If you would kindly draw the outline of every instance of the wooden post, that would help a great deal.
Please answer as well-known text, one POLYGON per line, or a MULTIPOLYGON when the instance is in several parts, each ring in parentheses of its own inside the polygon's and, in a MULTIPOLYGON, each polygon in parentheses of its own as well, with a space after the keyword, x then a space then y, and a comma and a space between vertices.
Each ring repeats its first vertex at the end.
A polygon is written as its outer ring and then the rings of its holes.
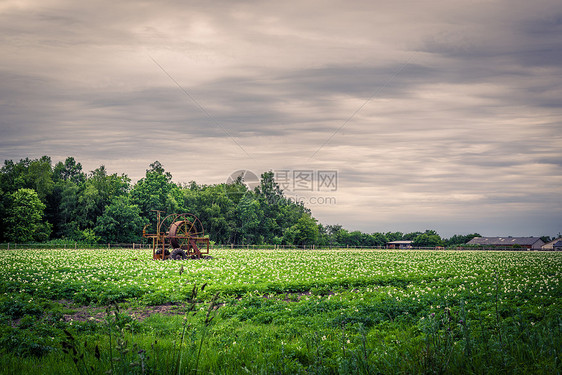
POLYGON ((8 243, 8 248, 6 249, 10 250, 10 243, 8 243))

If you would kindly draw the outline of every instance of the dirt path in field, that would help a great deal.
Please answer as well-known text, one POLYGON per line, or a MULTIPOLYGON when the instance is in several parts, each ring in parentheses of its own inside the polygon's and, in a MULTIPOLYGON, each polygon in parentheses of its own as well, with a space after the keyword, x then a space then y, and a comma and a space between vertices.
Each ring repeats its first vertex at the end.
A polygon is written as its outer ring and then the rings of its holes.
MULTIPOLYGON (((171 304, 172 303, 156 306, 148 306, 129 308, 120 308, 120 312, 136 320, 141 321, 154 314, 173 315, 183 315, 185 312, 185 305, 171 304)), ((97 322, 101 322, 105 320, 108 314, 107 307, 99 307, 81 306, 79 307, 68 305, 66 306, 71 310, 75 310, 75 312, 71 314, 64 314, 63 319, 68 322, 77 321, 84 322, 88 321, 97 322)), ((115 311, 115 307, 112 307, 109 312, 110 315, 114 315, 115 311)))
MULTIPOLYGON (((172 315, 183 315, 186 311, 186 304, 176 304, 168 303, 163 305, 153 306, 142 306, 129 308, 127 307, 121 307, 120 312, 136 320, 141 321, 155 314, 172 315)), ((108 314, 107 307, 75 306, 69 301, 57 301, 70 310, 74 310, 75 312, 63 315, 63 319, 68 322, 74 321, 87 322, 85 321, 100 322, 105 320, 108 314)), ((305 292, 285 294, 285 296, 282 300, 286 302, 297 302, 302 298, 312 295, 310 291, 305 292)), ((275 294, 264 294, 262 297, 266 299, 274 299, 279 297, 275 294)), ((115 308, 111 307, 109 314, 114 314, 115 308)), ((214 308, 219 309, 224 304, 217 304, 214 308)), ((330 291, 325 295, 333 295, 334 293, 330 291)))

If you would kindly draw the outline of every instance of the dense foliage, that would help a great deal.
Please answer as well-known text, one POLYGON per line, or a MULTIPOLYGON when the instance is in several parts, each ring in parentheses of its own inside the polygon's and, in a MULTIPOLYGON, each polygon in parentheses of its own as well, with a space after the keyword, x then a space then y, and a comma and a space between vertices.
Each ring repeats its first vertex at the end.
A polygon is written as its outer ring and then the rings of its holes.
POLYGON ((250 192, 242 180, 231 184, 200 185, 195 182, 180 184, 173 181, 170 173, 157 161, 151 164, 144 177, 134 184, 125 174, 109 174, 103 165, 89 173, 83 172, 81 164, 71 157, 53 166, 50 157, 44 156, 35 160, 23 159, 16 163, 7 159, 0 171, 0 242, 14 242, 25 243, 60 239, 88 243, 120 243, 141 242, 142 226, 156 222, 156 210, 172 213, 189 212, 199 217, 211 239, 219 244, 265 244, 280 245, 350 247, 379 247, 396 240, 413 240, 416 247, 452 246, 465 243, 478 234, 457 235, 447 240, 443 239, 434 231, 408 233, 394 232, 372 234, 346 230, 340 225, 321 225, 311 214, 310 210, 299 203, 285 197, 271 172, 262 173, 260 186, 250 192))

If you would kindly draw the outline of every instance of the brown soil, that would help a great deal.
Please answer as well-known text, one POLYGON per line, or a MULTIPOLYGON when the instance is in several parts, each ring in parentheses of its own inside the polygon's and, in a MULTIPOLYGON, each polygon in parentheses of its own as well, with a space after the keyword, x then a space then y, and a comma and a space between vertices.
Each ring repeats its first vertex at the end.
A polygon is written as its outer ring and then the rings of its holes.
MULTIPOLYGON (((143 320, 154 314, 173 315, 183 315, 185 311, 184 305, 165 304, 165 305, 128 308, 120 309, 121 312, 139 321, 143 320)), ((100 322, 104 321, 107 316, 107 309, 104 307, 96 307, 83 306, 79 307, 71 307, 69 308, 76 311, 71 314, 64 314, 63 317, 65 321, 78 321, 83 322, 87 321, 100 322)), ((109 313, 113 315, 114 313, 114 308, 111 308, 109 313)))
MULTIPOLYGON (((133 318, 139 321, 143 320, 154 314, 173 315, 184 315, 186 304, 177 304, 167 303, 167 304, 155 306, 147 306, 131 308, 122 308, 120 311, 133 318)), ((77 307, 72 305, 70 301, 57 301, 70 309, 76 312, 63 315, 65 321, 79 321, 83 322, 88 321, 99 322, 104 321, 107 315, 107 307, 97 307, 83 306, 77 307)), ((310 291, 305 292, 293 293, 286 293, 285 302, 295 302, 312 295, 310 291)), ((276 298, 277 294, 264 294, 263 297, 267 299, 276 298)), ((328 291, 325 295, 334 295, 334 292, 328 291)), ((214 308, 220 308, 223 304, 217 304, 214 308)), ((113 306, 110 310, 110 314, 114 314, 113 306)), ((355 288, 353 291, 357 291, 355 288)))

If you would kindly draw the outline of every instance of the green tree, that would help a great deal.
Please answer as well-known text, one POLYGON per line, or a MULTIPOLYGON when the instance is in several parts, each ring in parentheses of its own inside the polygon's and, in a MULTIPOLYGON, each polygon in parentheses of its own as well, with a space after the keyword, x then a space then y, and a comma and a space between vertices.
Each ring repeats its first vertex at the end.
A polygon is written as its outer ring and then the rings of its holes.
MULTIPOLYGON (((6 207, 8 203, 9 194, 13 193, 22 188, 33 189, 37 194, 42 203, 47 204, 46 217, 50 219, 51 206, 49 200, 54 188, 53 176, 50 157, 44 156, 40 158, 32 160, 28 158, 21 159, 17 164, 10 160, 5 160, 4 165, 0 170, 0 190, 4 192, 0 205, 6 207)), ((0 226, 0 238, 6 238, 6 224, 4 219, 0 226)), ((7 215, 5 211, 0 213, 4 216, 7 215)))
POLYGON ((0 171, 0 189, 7 193, 11 193, 23 188, 34 189, 44 204, 47 196, 51 193, 54 186, 50 156, 42 156, 41 158, 32 160, 28 158, 22 159, 16 164, 10 160, 5 160, 4 165, 0 171))
POLYGON ((214 242, 225 244, 236 242, 236 226, 237 218, 236 213, 237 203, 230 199, 224 183, 219 185, 205 186, 200 186, 195 189, 190 188, 182 190, 185 196, 186 209, 190 212, 198 216, 204 226, 206 232, 214 242))
POLYGON ((320 223, 318 223, 318 235, 317 244, 320 246, 326 246, 330 245, 330 238, 328 234, 327 227, 323 225, 320 223))
POLYGON ((432 230, 426 230, 425 232, 415 237, 412 243, 412 246, 417 247, 432 247, 443 246, 443 241, 436 231, 432 230))
POLYGON ((384 247, 388 241, 387 237, 383 234, 378 232, 371 234, 372 240, 372 242, 373 246, 377 246, 384 247))
POLYGON ((407 233, 403 235, 401 240, 410 241, 408 240, 414 241, 415 239, 416 238, 422 234, 424 233, 417 231, 415 232, 413 232, 407 233))
POLYGON ((170 213, 176 213, 177 209, 181 211, 184 206, 184 197, 178 185, 172 183, 172 175, 164 170, 164 168, 160 162, 156 161, 149 166, 146 172, 145 177, 139 180, 132 189, 130 194, 131 198, 131 203, 138 206, 141 211, 141 216, 148 218, 151 223, 156 223, 156 213, 152 210, 158 210, 170 213))
POLYGON ((9 195, 8 206, 6 212, 7 216, 5 220, 6 226, 6 237, 8 241, 19 242, 40 241, 44 241, 48 239, 51 231, 51 227, 49 223, 43 222, 45 204, 41 202, 36 191, 32 189, 22 188, 9 195))
POLYGON ((7 215, 6 210, 6 205, 8 202, 9 196, 8 194, 4 194, 3 190, 0 187, 0 241, 3 241, 5 238, 6 228, 6 224, 5 220, 7 215))
POLYGON ((44 156, 39 159, 32 161, 29 166, 28 182, 28 186, 34 189, 37 193, 41 201, 45 203, 48 195, 51 194, 54 186, 51 162, 51 158, 47 156, 44 156))
POLYGON ((97 218, 102 215, 105 208, 111 202, 114 197, 127 195, 130 185, 130 180, 126 175, 108 174, 103 165, 90 173, 79 196, 76 221, 80 231, 87 229, 93 229, 96 224, 97 218))
POLYGON ((462 235, 458 234, 454 235, 450 238, 445 241, 445 242, 447 246, 451 246, 464 245, 475 237, 481 237, 481 235, 477 233, 473 233, 473 234, 462 235))
POLYGON ((338 224, 334 225, 326 225, 325 229, 328 240, 328 244, 330 247, 338 245, 336 237, 336 233, 340 230, 342 229, 342 225, 338 224))
POLYGON ((285 204, 285 199, 283 193, 279 186, 274 179, 274 172, 270 171, 262 174, 259 186, 255 188, 257 196, 265 200, 268 204, 273 206, 279 204, 285 204))
POLYGON ((311 245, 315 244, 318 238, 319 232, 316 219, 315 219, 309 215, 303 215, 292 228, 292 232, 294 233, 294 240, 293 244, 302 246, 303 245, 311 245))
POLYGON ((362 246, 363 235, 364 234, 359 231, 352 231, 354 232, 350 232, 347 241, 346 245, 352 246, 353 247, 357 247, 362 246))
POLYGON ((56 236, 71 239, 78 239, 79 233, 79 224, 77 220, 79 207, 80 187, 71 181, 58 181, 55 188, 55 192, 57 193, 57 202, 56 219, 54 222, 54 228, 56 236))
POLYGON ((87 176, 82 170, 82 165, 76 161, 73 157, 69 157, 63 162, 58 162, 53 169, 53 175, 54 187, 52 192, 47 198, 46 218, 53 226, 53 233, 55 237, 60 238, 60 237, 78 240, 81 236, 79 226, 78 198, 83 190, 87 176))
POLYGON ((69 181, 73 183, 78 185, 86 181, 86 174, 82 170, 82 165, 76 161, 73 157, 67 157, 64 163, 58 162, 53 169, 53 179, 56 181, 69 181))
POLYGON ((129 198, 125 196, 115 196, 110 205, 106 206, 103 215, 97 218, 96 226, 94 229, 95 233, 103 243, 129 243, 142 241, 142 229, 145 224, 148 224, 148 219, 141 217, 141 213, 139 207, 131 203, 129 198))
POLYGON ((341 228, 335 233, 334 234, 335 239, 338 246, 348 246, 350 241, 349 240, 350 235, 349 231, 343 228, 341 228))
POLYGON ((383 235, 387 238, 388 241, 386 242, 399 241, 404 240, 404 234, 401 232, 387 232, 383 235))
POLYGON ((276 237, 281 238, 283 230, 283 221, 290 225, 294 224, 295 220, 283 217, 290 211, 284 208, 291 203, 284 197, 282 190, 274 179, 274 173, 270 171, 262 174, 259 186, 255 188, 255 195, 259 201, 263 212, 263 218, 259 228, 260 234, 266 243, 271 243, 276 237))
POLYGON ((261 208, 259 200, 255 199, 252 193, 248 192, 241 200, 237 207, 237 211, 240 222, 240 239, 242 243, 251 244, 263 244, 263 236, 260 235, 260 225, 263 219, 264 215, 262 208, 261 208))

